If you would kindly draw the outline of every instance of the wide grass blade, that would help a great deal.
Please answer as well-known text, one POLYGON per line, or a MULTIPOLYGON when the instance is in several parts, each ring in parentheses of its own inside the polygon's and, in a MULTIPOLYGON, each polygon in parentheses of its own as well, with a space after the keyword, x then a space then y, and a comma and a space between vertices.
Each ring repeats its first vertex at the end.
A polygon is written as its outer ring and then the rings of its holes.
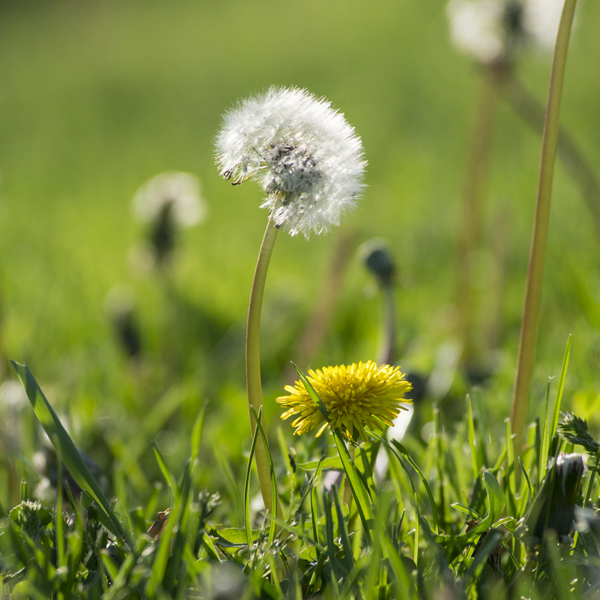
POLYGON ((125 541, 128 536, 115 516, 108 501, 55 412, 46 398, 37 382, 27 366, 11 361, 23 386, 37 416, 57 452, 59 459, 63 461, 69 472, 80 488, 84 490, 92 497, 99 507, 102 522, 114 535, 125 541))

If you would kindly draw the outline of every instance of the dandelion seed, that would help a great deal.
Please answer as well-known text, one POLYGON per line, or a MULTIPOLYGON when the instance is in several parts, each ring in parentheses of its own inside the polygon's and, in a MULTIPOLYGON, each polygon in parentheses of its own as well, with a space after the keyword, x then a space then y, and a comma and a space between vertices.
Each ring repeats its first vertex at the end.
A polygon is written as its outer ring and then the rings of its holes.
POLYGON ((401 410, 406 410, 405 404, 411 404, 412 400, 403 397, 413 388, 405 379, 399 368, 386 365, 378 366, 372 361, 344 366, 326 367, 316 371, 309 371, 307 378, 325 405, 329 417, 328 421, 312 400, 303 384, 299 382, 285 388, 291 395, 277 398, 276 401, 288 410, 280 417, 285 420, 292 416, 296 417, 291 426, 296 428, 295 434, 300 435, 318 427, 317 438, 328 426, 333 429, 341 429, 348 437, 353 438, 356 432, 366 440, 365 427, 381 429, 386 425, 391 426, 401 410))
POLYGON ((320 100, 305 90, 272 87, 263 95, 247 99, 225 115, 224 122, 217 139, 217 162, 222 176, 236 185, 253 178, 267 195, 261 208, 268 208, 277 227, 283 226, 292 236, 301 233, 307 236, 312 232, 321 233, 338 224, 343 213, 354 206, 364 186, 361 182, 365 166, 361 141, 342 114, 334 110, 328 101, 320 100))

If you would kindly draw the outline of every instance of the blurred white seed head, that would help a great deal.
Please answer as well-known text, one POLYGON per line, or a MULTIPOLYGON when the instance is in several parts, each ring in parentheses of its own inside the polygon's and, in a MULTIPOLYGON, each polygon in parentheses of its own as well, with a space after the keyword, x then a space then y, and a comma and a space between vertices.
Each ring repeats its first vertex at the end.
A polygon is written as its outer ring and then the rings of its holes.
POLYGON ((538 46, 545 49, 553 49, 556 39, 564 2, 564 0, 528 0, 524 2, 523 15, 523 28, 531 37, 538 46))
POLYGON ((447 15, 450 22, 452 42, 462 51, 484 64, 499 62, 509 57, 518 45, 532 45, 551 50, 555 42, 564 0, 451 0, 447 6, 447 15))
POLYGON ((321 233, 338 224, 343 213, 354 206, 363 188, 362 180, 366 164, 360 139, 341 113, 334 110, 328 101, 317 98, 306 90, 271 87, 266 94, 247 99, 225 114, 223 124, 216 141, 217 164, 223 177, 235 184, 240 184, 250 178, 254 179, 268 196, 261 206, 269 209, 276 225, 283 226, 292 236, 301 233, 307 236, 312 232, 321 233))
POLYGON ((16 411, 20 411, 29 404, 26 393, 21 383, 15 380, 6 380, 0 387, 0 405, 16 411))
POLYGON ((451 39, 458 49, 472 56, 481 63, 494 63, 503 57, 505 49, 505 34, 502 20, 503 10, 503 2, 496 0, 451 0, 447 6, 447 13, 451 28, 451 39))
POLYGON ((142 185, 136 193, 133 200, 133 212, 136 219, 144 223, 151 223, 158 219, 162 212, 170 205, 171 215, 176 224, 185 227, 191 227, 203 221, 207 214, 207 205, 201 194, 200 180, 192 174, 181 172, 165 172, 157 175, 142 185))
POLYGON ((109 317, 120 317, 124 315, 129 314, 134 310, 134 294, 131 287, 124 285, 119 285, 112 288, 106 296, 104 307, 106 312, 109 317))

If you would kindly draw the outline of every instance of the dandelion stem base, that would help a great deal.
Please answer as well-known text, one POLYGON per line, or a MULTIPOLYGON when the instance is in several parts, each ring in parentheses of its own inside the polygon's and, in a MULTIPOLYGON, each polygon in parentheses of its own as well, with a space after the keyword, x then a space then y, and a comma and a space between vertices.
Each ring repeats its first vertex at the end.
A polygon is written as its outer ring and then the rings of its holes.
MULTIPOLYGON (((265 283, 271 257, 278 230, 269 218, 259 253, 252 286, 248 315, 246 342, 246 377, 251 429, 254 435, 256 424, 252 409, 257 413, 262 405, 262 393, 260 359, 260 332, 261 312, 265 283)), ((273 502, 267 454, 267 448, 259 437, 255 451, 255 456, 260 488, 266 509, 273 514, 273 502)))

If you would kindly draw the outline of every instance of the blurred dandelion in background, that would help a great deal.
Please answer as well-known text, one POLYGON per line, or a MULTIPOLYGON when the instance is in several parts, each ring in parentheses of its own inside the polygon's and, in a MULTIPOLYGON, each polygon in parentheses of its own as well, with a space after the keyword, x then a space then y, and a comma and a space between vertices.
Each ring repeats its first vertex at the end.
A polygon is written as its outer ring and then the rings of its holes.
POLYGON ((319 99, 305 90, 294 88, 289 89, 272 87, 264 95, 246 99, 225 115, 224 122, 217 139, 217 162, 222 176, 236 185, 253 178, 268 195, 261 207, 268 208, 277 227, 283 226, 293 236, 301 232, 308 237, 311 232, 323 233, 332 225, 339 225, 341 214, 353 207, 363 188, 362 180, 365 166, 361 141, 342 114, 334 110, 328 101, 319 99))
POLYGON ((134 196, 132 204, 133 214, 136 220, 148 226, 147 239, 144 248, 135 248, 132 262, 144 270, 153 265, 162 266, 167 261, 175 247, 178 229, 192 227, 204 221, 208 214, 208 206, 201 194, 201 185, 199 180, 194 174, 173 171, 158 174, 141 186, 134 196))
POLYGON ((295 385, 284 387, 290 395, 277 398, 276 401, 288 410, 280 417, 285 420, 295 415, 292 427, 296 428, 295 434, 301 435, 319 426, 316 437, 320 436, 328 426, 333 429, 340 429, 351 439, 357 434, 366 439, 365 427, 382 430, 385 425, 391 426, 401 410, 406 410, 405 405, 413 402, 403 396, 412 389, 411 384, 405 380, 400 368, 382 364, 379 368, 373 361, 369 361, 313 370, 309 371, 307 379, 323 402, 328 414, 327 419, 311 398, 303 383, 297 381, 295 385))
POLYGON ((451 0, 447 6, 447 13, 450 23, 452 40, 459 49, 482 63, 487 64, 511 60, 515 51, 527 45, 551 50, 555 42, 563 4, 562 0, 451 0))
POLYGON ((135 312, 135 303, 133 290, 127 286, 116 286, 109 291, 105 300, 105 310, 121 347, 127 356, 132 359, 138 356, 141 350, 141 335, 139 326, 135 312))

